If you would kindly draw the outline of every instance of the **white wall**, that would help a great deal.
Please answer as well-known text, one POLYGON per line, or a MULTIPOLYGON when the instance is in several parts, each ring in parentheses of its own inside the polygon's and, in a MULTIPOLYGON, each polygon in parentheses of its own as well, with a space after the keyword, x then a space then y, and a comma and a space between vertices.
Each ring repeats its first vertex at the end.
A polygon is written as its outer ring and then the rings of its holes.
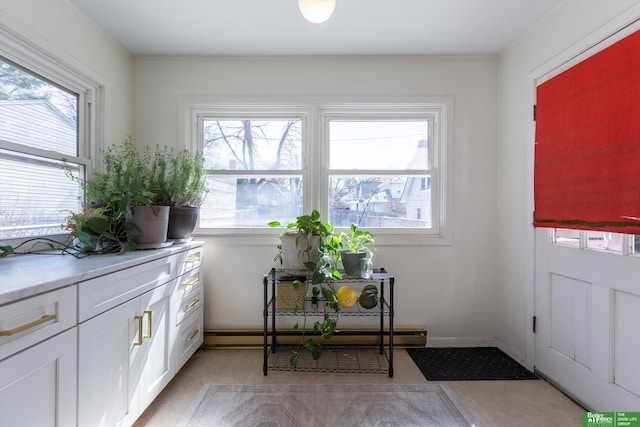
POLYGON ((118 142, 133 131, 132 100, 133 89, 132 60, 131 55, 73 6, 64 0, 30 0, 26 1, 0 0, 0 23, 48 52, 105 85, 105 96, 106 108, 104 134, 105 143, 118 142))
MULTIPOLYGON (((396 326, 401 327, 420 327, 428 330, 430 342, 434 337, 466 337, 481 338, 497 336, 496 235, 496 102, 496 59, 492 57, 399 57, 214 57, 178 58, 136 57, 134 61, 135 89, 135 136, 138 144, 178 145, 184 130, 178 128, 178 100, 180 96, 274 96, 279 98, 309 96, 371 97, 382 96, 452 96, 454 100, 454 138, 452 150, 455 167, 453 246, 378 246, 375 261, 376 267, 383 266, 396 275, 396 326)), ((274 233, 273 239, 263 244, 222 237, 198 236, 206 242, 205 282, 206 286, 205 325, 207 329, 236 328, 258 329, 262 327, 262 276, 272 267, 277 239, 274 233)))
POLYGON ((519 40, 503 52, 499 59, 498 76, 499 127, 498 194, 498 242, 497 259, 498 275, 497 306, 499 310, 499 335, 509 348, 512 355, 532 365, 533 361, 533 336, 531 332, 531 321, 533 314, 533 241, 532 212, 533 182, 532 178, 534 127, 532 112, 534 101, 534 71, 592 34, 598 29, 639 2, 635 0, 567 0, 519 40))

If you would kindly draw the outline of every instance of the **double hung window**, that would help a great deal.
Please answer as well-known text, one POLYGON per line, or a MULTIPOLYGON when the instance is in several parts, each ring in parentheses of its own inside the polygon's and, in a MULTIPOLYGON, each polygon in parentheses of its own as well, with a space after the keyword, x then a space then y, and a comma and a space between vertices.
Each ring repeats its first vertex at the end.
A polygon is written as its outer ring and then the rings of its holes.
POLYGON ((62 85, 0 55, 0 239, 9 239, 58 234, 62 233, 64 220, 72 210, 77 210, 80 197, 78 184, 68 176, 83 177, 89 165, 82 143, 81 129, 87 129, 84 125, 86 98, 85 93, 62 85))
POLYGON ((434 136, 433 128, 437 117, 431 112, 400 109, 388 106, 371 109, 335 107, 325 110, 322 114, 325 126, 328 155, 328 166, 325 181, 327 188, 326 194, 330 221, 337 227, 349 227, 352 223, 367 228, 394 229, 398 231, 407 230, 427 232, 437 230, 438 202, 433 198, 434 190, 431 184, 438 174, 433 159, 434 136))
POLYGON ((191 146, 203 152, 209 175, 209 192, 201 211, 199 231, 203 233, 222 234, 260 233, 270 221, 277 220, 284 224, 291 222, 299 215, 318 209, 324 218, 338 228, 346 228, 355 223, 376 233, 446 238, 447 195, 446 190, 446 148, 447 132, 444 123, 449 106, 448 102, 407 104, 382 103, 352 104, 327 103, 271 104, 214 104, 185 102, 185 110, 189 120, 189 137, 191 146))

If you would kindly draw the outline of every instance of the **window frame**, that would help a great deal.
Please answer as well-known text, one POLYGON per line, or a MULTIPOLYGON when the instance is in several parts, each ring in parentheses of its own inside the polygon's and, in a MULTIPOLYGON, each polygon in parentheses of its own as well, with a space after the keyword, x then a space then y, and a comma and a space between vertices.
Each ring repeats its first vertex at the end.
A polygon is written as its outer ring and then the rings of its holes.
MULTIPOLYGON (((431 188, 433 204, 433 228, 427 230, 395 228, 391 229, 384 228, 376 229, 376 245, 453 245, 452 226, 452 190, 453 164, 449 146, 453 139, 453 98, 449 97, 364 99, 358 100, 329 99, 325 97, 301 97, 293 99, 233 97, 210 98, 185 96, 179 98, 179 127, 182 131, 182 146, 201 151, 202 134, 198 120, 205 115, 232 118, 246 117, 252 114, 256 117, 267 118, 270 110, 273 118, 281 118, 283 112, 293 116, 304 114, 305 119, 302 123, 302 140, 303 212, 318 209, 324 219, 328 214, 328 187, 329 165, 328 123, 326 118, 339 116, 352 119, 357 116, 371 118, 423 118, 426 111, 434 121, 430 129, 430 148, 433 147, 431 188), (322 179, 310 179, 319 175, 322 179)), ((198 225, 194 234, 204 236, 234 237, 234 243, 273 244, 272 237, 282 231, 267 228, 202 228, 198 225)), ((235 170, 231 175, 238 175, 235 170)))
MULTIPOLYGON (((45 160, 66 161, 76 164, 84 170, 85 176, 89 176, 102 147, 103 122, 105 91, 105 84, 90 72, 70 63, 50 51, 43 48, 5 26, 0 23, 0 56, 23 70, 75 94, 78 96, 77 127, 77 149, 76 156, 72 156, 13 143, 8 141, 0 140, 0 148, 15 152, 36 156, 45 160)), ((26 240, 37 236, 30 237, 8 238, 2 240, 8 244, 17 245, 26 240)), ((62 241, 68 236, 68 232, 61 231, 59 234, 47 235, 49 239, 62 241)))
MULTIPOLYGON (((375 228, 377 242, 381 236, 395 236, 427 238, 439 237, 444 224, 440 216, 444 213, 441 207, 441 187, 437 184, 444 180, 439 177, 441 169, 442 138, 440 124, 443 113, 441 109, 432 105, 411 105, 390 103, 384 104, 321 105, 319 113, 323 128, 323 168, 321 196, 321 205, 324 210, 325 216, 328 215, 328 184, 330 175, 341 175, 350 174, 362 176, 378 175, 383 176, 405 176, 429 174, 431 178, 432 220, 432 227, 427 229, 407 228, 375 228), (332 120, 342 120, 355 121, 360 120, 373 121, 412 120, 412 119, 429 121, 428 136, 430 157, 428 169, 381 170, 377 169, 360 170, 336 169, 330 169, 330 141, 329 128, 332 120)), ((340 231, 347 228, 341 227, 340 231)))

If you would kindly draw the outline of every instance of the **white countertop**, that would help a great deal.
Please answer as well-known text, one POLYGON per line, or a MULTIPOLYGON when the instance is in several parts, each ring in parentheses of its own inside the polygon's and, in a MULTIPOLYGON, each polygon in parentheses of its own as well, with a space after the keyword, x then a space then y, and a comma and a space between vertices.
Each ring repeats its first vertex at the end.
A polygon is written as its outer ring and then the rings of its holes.
POLYGON ((16 255, 0 258, 0 306, 18 300, 74 284, 78 282, 158 259, 169 254, 176 253, 200 246, 203 242, 190 242, 186 244, 175 245, 164 249, 131 251, 119 254, 93 255, 78 259, 71 255, 38 254, 16 255))

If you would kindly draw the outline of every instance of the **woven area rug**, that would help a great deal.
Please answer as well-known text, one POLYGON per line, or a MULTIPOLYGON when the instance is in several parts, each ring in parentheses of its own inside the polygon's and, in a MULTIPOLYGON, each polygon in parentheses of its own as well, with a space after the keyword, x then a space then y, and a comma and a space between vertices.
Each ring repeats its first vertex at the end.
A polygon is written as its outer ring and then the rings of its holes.
POLYGON ((288 427, 293 426, 316 427, 382 426, 471 426, 470 419, 449 388, 442 384, 401 385, 375 384, 355 385, 329 384, 317 385, 210 385, 204 386, 185 415, 182 425, 190 427, 205 426, 225 427, 233 426, 288 427))
POLYGON ((513 359, 496 347, 478 347, 462 348, 453 347, 449 348, 408 348, 407 351, 428 381, 458 381, 481 380, 520 380, 537 379, 538 377, 529 371, 513 359))

